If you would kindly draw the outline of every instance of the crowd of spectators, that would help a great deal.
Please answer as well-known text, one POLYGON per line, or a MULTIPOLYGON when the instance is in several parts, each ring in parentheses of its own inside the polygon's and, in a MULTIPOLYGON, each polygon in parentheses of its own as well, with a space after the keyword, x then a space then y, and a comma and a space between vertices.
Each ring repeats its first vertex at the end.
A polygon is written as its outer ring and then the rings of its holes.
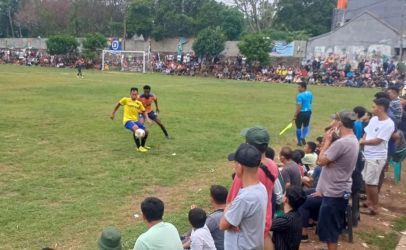
POLYGON ((216 58, 211 62, 200 62, 197 57, 190 56, 186 56, 179 60, 172 57, 159 60, 154 56, 151 61, 151 67, 154 71, 169 75, 206 76, 213 76, 220 79, 228 79, 280 83, 297 83, 305 81, 310 84, 321 84, 334 86, 361 87, 386 87, 390 85, 404 85, 406 69, 403 63, 397 63, 392 60, 383 58, 377 59, 373 59, 347 60, 343 57, 332 55, 328 57, 319 57, 302 61, 300 65, 271 64, 266 66, 248 64, 245 58, 240 56, 234 60, 230 59, 221 60, 216 58))
MULTIPOLYGON (((337 249, 340 235, 347 226, 348 209, 353 210, 351 219, 357 227, 361 214, 372 216, 379 214, 379 194, 388 163, 394 161, 397 152, 406 152, 406 144, 404 136, 406 124, 406 96, 399 97, 399 89, 392 85, 384 92, 378 92, 371 100, 371 110, 358 106, 350 111, 343 111, 332 114, 323 136, 315 138, 315 142, 307 141, 303 148, 294 149, 284 146, 277 153, 270 146, 270 137, 266 128, 254 127, 243 130, 244 141, 227 159, 233 164, 232 183, 229 189, 221 185, 210 186, 211 213, 193 205, 186 219, 190 222, 191 230, 181 236, 173 225, 163 221, 164 205, 160 199, 155 197, 146 198, 140 205, 144 221, 149 229, 135 240, 134 250, 149 249, 190 250, 241 249, 283 249, 295 250, 310 240, 309 232, 313 231, 321 242, 325 242, 329 250, 337 249)), ((120 249, 120 235, 117 230, 109 227, 103 231, 98 243, 100 249, 120 249)))
MULTIPOLYGON (((280 83, 293 83, 306 82, 310 84, 320 84, 344 87, 380 87, 384 88, 393 85, 403 88, 406 80, 406 67, 404 63, 398 63, 387 58, 378 57, 370 58, 361 58, 357 60, 350 60, 343 56, 332 55, 324 57, 316 57, 303 61, 297 65, 276 64, 272 63, 266 66, 262 66, 258 64, 249 64, 243 56, 232 59, 216 58, 210 61, 202 61, 190 53, 180 57, 169 55, 160 58, 157 54, 151 53, 150 61, 147 65, 147 69, 169 75, 200 76, 210 76, 222 79, 226 79, 280 83)), ((79 55, 50 56, 44 50, 24 49, 0 49, 0 64, 6 63, 31 66, 35 65, 55 67, 74 67, 79 55)), ((132 57, 121 58, 120 56, 109 59, 105 65, 107 70, 142 71, 143 67, 142 58, 132 57)), ((85 68, 101 69, 101 63, 97 61, 85 60, 85 68)))

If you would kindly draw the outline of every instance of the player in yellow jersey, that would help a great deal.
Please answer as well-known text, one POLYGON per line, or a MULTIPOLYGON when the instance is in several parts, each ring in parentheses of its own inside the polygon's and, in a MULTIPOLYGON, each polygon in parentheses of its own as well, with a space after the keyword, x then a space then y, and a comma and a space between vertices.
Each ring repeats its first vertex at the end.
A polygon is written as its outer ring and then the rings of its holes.
POLYGON ((122 105, 124 109, 123 116, 123 123, 125 128, 133 132, 133 136, 135 143, 137 147, 137 151, 142 152, 147 152, 149 148, 145 146, 146 141, 148 136, 148 129, 138 119, 140 113, 144 113, 144 117, 146 117, 148 123, 150 124, 152 123, 147 114, 145 108, 142 103, 138 100, 138 89, 134 87, 130 89, 130 97, 123 97, 117 104, 112 112, 111 119, 114 120, 115 114, 122 105), (135 134, 136 129, 141 129, 145 130, 145 136, 140 140, 135 134))

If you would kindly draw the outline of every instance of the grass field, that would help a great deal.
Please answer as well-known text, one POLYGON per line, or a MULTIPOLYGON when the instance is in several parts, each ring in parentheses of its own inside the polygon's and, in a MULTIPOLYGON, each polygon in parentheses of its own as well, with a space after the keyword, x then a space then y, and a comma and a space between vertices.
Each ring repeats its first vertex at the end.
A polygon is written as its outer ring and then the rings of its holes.
MULTIPOLYGON (((135 213, 140 214, 139 202, 148 195, 160 196, 166 203, 165 219, 175 224, 181 233, 188 229, 186 214, 192 203, 208 208, 208 188, 212 183, 229 185, 232 166, 225 158, 243 139, 239 134, 241 129, 257 124, 269 128, 273 147, 277 148, 282 145, 294 145, 294 130, 289 131, 282 138, 276 135, 286 125, 293 115, 295 94, 297 90, 295 85, 281 85, 199 78, 109 72, 85 71, 85 79, 76 79, 73 70, 0 65, 0 226, 0 249, 38 249, 45 246, 51 246, 60 249, 95 249, 96 240, 103 227, 114 224, 122 230, 125 249, 131 248, 138 235, 146 229, 141 220, 133 217, 135 213), (127 95, 131 86, 141 87, 146 83, 150 84, 159 98, 162 119, 174 140, 166 140, 157 125, 152 126, 148 144, 154 148, 147 154, 140 154, 135 151, 131 135, 121 124, 121 111, 113 122, 108 117, 119 98, 127 95)), ((375 89, 354 89, 313 86, 315 98, 311 138, 316 138, 329 121, 329 114, 361 104, 369 107, 375 89)))

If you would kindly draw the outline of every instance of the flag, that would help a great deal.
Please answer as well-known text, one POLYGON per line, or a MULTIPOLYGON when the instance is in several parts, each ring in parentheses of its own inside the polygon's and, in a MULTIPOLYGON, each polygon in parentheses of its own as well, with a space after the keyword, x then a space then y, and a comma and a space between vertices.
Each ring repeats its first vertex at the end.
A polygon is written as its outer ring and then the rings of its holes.
POLYGON ((339 9, 343 10, 347 9, 348 5, 348 0, 338 0, 337 3, 337 9, 339 9))
POLYGON ((284 134, 286 131, 293 127, 293 122, 291 122, 278 134, 280 135, 284 134))

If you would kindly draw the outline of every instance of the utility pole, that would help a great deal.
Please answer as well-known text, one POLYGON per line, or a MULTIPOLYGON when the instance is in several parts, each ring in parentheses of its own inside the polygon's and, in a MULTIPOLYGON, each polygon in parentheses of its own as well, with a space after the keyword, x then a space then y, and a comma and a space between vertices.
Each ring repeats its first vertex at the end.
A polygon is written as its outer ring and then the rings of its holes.
POLYGON ((126 49, 126 45, 127 29, 127 24, 128 8, 128 1, 125 1, 124 6, 123 29, 123 35, 122 46, 122 50, 125 51, 126 49))

